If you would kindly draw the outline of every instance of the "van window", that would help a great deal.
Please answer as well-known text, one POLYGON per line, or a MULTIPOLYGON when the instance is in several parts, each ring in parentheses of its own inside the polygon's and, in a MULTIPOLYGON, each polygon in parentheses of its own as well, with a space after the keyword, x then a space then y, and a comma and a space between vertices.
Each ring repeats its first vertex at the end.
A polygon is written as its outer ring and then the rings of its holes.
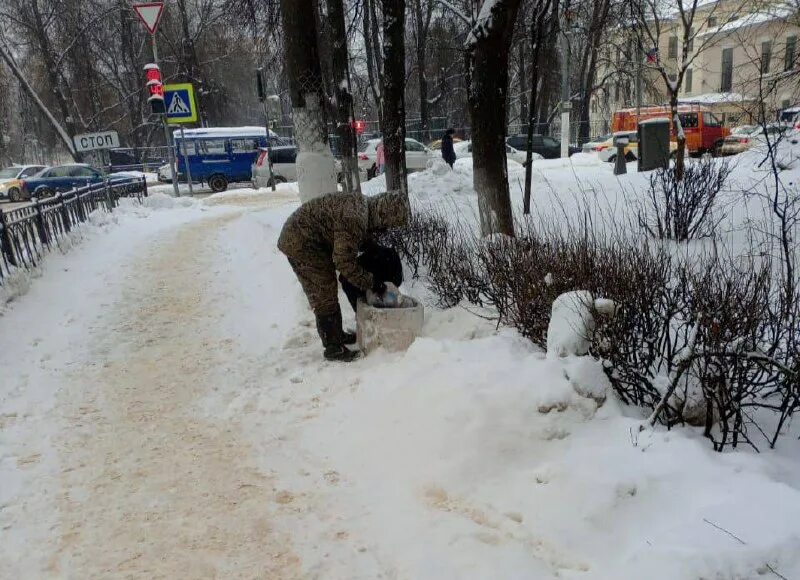
POLYGON ((231 149, 233 153, 250 153, 259 150, 259 144, 258 139, 248 138, 242 139, 231 139, 231 149))
POLYGON ((679 117, 681 124, 684 129, 697 128, 699 125, 698 113, 679 113, 679 117))
POLYGON ((703 123, 705 127, 716 128, 721 127, 721 122, 712 114, 704 111, 703 116, 703 123))
POLYGON ((209 139, 207 140, 199 140, 195 142, 198 155, 221 154, 226 154, 225 140, 216 139, 214 140, 209 139))
POLYGON ((196 150, 194 141, 179 141, 177 142, 180 154, 183 155, 192 156, 196 154, 196 150))

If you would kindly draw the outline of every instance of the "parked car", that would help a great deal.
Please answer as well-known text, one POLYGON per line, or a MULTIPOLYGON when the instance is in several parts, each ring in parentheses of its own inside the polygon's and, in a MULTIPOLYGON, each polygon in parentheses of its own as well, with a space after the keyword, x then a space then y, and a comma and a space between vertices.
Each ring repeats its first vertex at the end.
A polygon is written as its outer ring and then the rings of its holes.
MULTIPOLYGON (((428 161, 435 158, 435 153, 415 139, 410 138, 406 138, 405 142, 406 160, 406 164, 408 172, 421 171, 427 168, 428 161)), ((359 154, 358 159, 359 169, 362 179, 367 180, 375 176, 376 172, 377 146, 382 140, 378 138, 362 141, 359 147, 359 154)))
MULTIPOLYGON (((34 176, 21 181, 23 195, 27 200, 31 197, 47 197, 59 192, 66 192, 75 188, 103 182, 107 177, 96 169, 86 164, 68 164, 45 169, 34 176)), ((133 181, 132 177, 108 177, 111 182, 122 182, 133 181)))
POLYGON ((582 146, 582 152, 587 153, 591 153, 596 151, 596 147, 608 141, 613 135, 609 133, 610 134, 601 135, 593 138, 582 146))
POLYGON ((146 172, 164 164, 166 160, 157 153, 163 150, 140 149, 120 148, 118 149, 112 149, 108 151, 110 164, 109 173, 115 173, 127 171, 133 171, 146 172))
POLYGON ((727 156, 741 153, 749 149, 754 145, 766 143, 766 135, 771 141, 777 139, 791 129, 787 126, 779 122, 777 123, 771 123, 763 127, 759 125, 737 128, 732 131, 731 135, 725 138, 719 150, 719 154, 727 156))
MULTIPOLYGON (((472 157, 472 141, 462 141, 454 145, 454 148, 457 158, 472 157)), ((526 153, 515 148, 507 144, 506 149, 507 159, 524 165, 526 161, 526 153)), ((532 160, 542 159, 542 156, 536 153, 532 153, 532 160)))
MULTIPOLYGON (((549 136, 537 135, 533 135, 533 140, 532 151, 540 155, 546 159, 554 159, 561 157, 561 145, 559 141, 549 136)), ((515 149, 523 152, 527 150, 527 135, 523 134, 516 134, 518 135, 509 136, 505 142, 515 149)), ((570 156, 580 151, 580 148, 570 145, 568 150, 570 156)))
POLYGON ((779 115, 779 123, 796 129, 800 129, 800 104, 787 108, 781 111, 779 115))
MULTIPOLYGON (((441 139, 437 139, 433 141, 428 145, 428 148, 435 151, 437 150, 441 150, 441 139)), ((454 144, 461 142, 463 142, 463 140, 457 137, 453 137, 452 139, 454 144)))
MULTIPOLYGON (((159 167, 157 173, 158 177, 158 181, 164 183, 172 183, 172 174, 170 170, 170 164, 168 163, 159 167)), ((180 176, 179 179, 180 182, 180 176)))
MULTIPOLYGON (((297 171, 296 164, 297 146, 278 146, 269 149, 269 156, 272 166, 272 173, 276 184, 297 181, 297 171)), ((272 186, 267 158, 267 148, 262 148, 252 168, 252 180, 254 188, 264 188, 272 186)), ((335 165, 338 183, 342 180, 342 168, 340 159, 335 159, 335 165)))
POLYGON ((41 165, 26 165, 22 166, 13 166, 6 168, 0 169, 0 198, 4 198, 14 202, 22 201, 25 199, 23 191, 22 182, 25 178, 31 177, 47 168, 47 166, 41 165))
MULTIPOLYGON (((614 136, 628 137, 628 145, 624 148, 625 157, 628 162, 634 161, 638 159, 638 135, 637 131, 622 131, 610 136, 606 141, 596 145, 593 151, 597 153, 601 161, 608 162, 615 162, 617 155, 617 149, 614 145, 614 136)), ((676 141, 669 141, 670 156, 674 156, 677 146, 676 141)))

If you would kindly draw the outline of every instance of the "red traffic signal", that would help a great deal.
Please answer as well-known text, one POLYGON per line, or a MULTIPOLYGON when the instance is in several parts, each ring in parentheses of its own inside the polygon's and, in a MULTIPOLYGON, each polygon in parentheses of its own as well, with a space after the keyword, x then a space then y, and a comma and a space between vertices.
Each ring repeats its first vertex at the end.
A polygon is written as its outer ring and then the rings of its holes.
POLYGON ((353 121, 352 125, 356 133, 360 135, 364 133, 366 125, 365 121, 361 120, 355 120, 357 121, 353 121))
POLYGON ((148 102, 150 103, 153 113, 161 114, 165 113, 164 92, 160 68, 155 64, 151 63, 144 66, 146 78, 146 85, 148 93, 148 102))

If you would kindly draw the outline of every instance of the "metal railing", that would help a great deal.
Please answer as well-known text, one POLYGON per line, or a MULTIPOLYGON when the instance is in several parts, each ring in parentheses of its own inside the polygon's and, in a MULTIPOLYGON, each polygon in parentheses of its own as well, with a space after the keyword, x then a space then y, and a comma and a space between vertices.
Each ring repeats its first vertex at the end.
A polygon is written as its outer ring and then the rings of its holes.
POLYGON ((119 198, 132 197, 140 200, 148 194, 145 178, 119 182, 106 182, 74 189, 43 200, 34 200, 30 205, 8 211, 0 210, 0 286, 4 285, 9 276, 17 269, 31 270, 37 267, 45 254, 55 248, 64 249, 63 245, 77 225, 87 221, 92 213, 98 210, 110 212, 119 205, 119 198))

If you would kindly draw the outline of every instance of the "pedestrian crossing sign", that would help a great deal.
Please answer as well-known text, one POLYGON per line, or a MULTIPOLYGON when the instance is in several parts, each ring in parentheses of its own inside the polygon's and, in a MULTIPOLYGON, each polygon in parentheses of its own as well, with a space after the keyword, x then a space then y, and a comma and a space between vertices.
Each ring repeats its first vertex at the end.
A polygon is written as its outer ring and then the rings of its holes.
POLYGON ((193 123, 197 121, 198 117, 193 85, 189 83, 173 84, 164 86, 164 93, 167 121, 172 124, 187 123, 193 123))

